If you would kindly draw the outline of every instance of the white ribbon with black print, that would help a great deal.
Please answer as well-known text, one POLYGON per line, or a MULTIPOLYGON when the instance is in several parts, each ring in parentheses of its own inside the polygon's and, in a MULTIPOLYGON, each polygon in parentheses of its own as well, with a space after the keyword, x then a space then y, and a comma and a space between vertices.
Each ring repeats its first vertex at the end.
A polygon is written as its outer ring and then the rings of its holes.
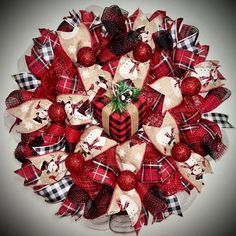
POLYGON ((36 191, 37 194, 43 197, 44 197, 46 202, 54 203, 62 201, 65 199, 69 190, 73 184, 72 180, 70 176, 65 176, 64 178, 54 184, 48 185, 36 191))
POLYGON ((199 49, 195 46, 196 44, 199 33, 199 30, 194 26, 182 24, 183 19, 181 18, 177 18, 173 23, 171 27, 171 35, 173 40, 174 46, 175 47, 180 48, 191 51, 195 53, 199 53, 199 49), (179 39, 179 36, 182 29, 184 29, 185 28, 191 28, 191 30, 189 30, 188 35, 187 33, 185 38, 179 39))
POLYGON ((183 216, 180 204, 177 197, 174 195, 166 197, 167 209, 164 213, 164 217, 166 218, 172 214, 174 214, 178 215, 182 217, 183 216))
POLYGON ((28 90, 33 91, 38 87, 40 86, 41 82, 41 81, 36 78, 32 73, 25 72, 21 72, 23 73, 20 73, 12 75, 12 76, 15 80, 19 87, 19 89, 24 90, 28 90))
POLYGON ((53 152, 61 150, 64 148, 66 140, 65 137, 63 137, 56 143, 51 145, 45 146, 32 147, 34 150, 38 155, 42 155, 53 152))
POLYGON ((216 113, 212 112, 213 113, 206 113, 202 114, 202 117, 209 120, 214 122, 218 124, 221 128, 234 128, 234 126, 233 126, 228 122, 229 116, 225 114, 220 113, 216 113))
POLYGON ((50 38, 49 40, 48 40, 39 48, 38 49, 39 53, 41 54, 43 58, 47 63, 52 64, 53 58, 54 60, 54 54, 53 49, 50 38))

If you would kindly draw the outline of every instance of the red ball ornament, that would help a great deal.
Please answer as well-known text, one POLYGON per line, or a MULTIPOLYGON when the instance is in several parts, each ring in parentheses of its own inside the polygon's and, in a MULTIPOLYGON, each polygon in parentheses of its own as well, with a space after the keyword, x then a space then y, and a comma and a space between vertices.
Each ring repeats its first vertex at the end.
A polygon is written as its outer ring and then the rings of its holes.
POLYGON ((172 157, 174 159, 179 162, 184 162, 188 160, 190 158, 191 154, 191 150, 187 144, 183 143, 178 143, 174 145, 171 151, 172 157))
POLYGON ((137 46, 133 51, 133 56, 135 60, 141 62, 145 62, 151 59, 152 53, 152 49, 148 43, 147 43, 142 42, 137 45, 137 46))
POLYGON ((182 81, 181 86, 181 90, 183 95, 187 96, 191 96, 196 95, 200 92, 201 88, 201 83, 199 79, 195 77, 187 77, 182 81))
POLYGON ((89 67, 95 64, 96 62, 96 55, 94 51, 91 47, 83 47, 80 49, 79 50, 77 54, 77 62, 81 65, 85 67, 89 67))
POLYGON ((120 188, 124 191, 129 191, 135 188, 137 183, 136 177, 134 173, 132 171, 126 170, 122 172, 121 172, 119 176, 118 177, 117 182, 120 188))
POLYGON ((54 122, 61 122, 65 121, 66 117, 67 117, 64 107, 61 103, 54 103, 49 107, 48 112, 49 118, 54 122))
POLYGON ((83 156, 79 153, 72 153, 68 155, 65 161, 65 165, 68 171, 74 174, 79 174, 82 170, 84 167, 85 161, 83 156))

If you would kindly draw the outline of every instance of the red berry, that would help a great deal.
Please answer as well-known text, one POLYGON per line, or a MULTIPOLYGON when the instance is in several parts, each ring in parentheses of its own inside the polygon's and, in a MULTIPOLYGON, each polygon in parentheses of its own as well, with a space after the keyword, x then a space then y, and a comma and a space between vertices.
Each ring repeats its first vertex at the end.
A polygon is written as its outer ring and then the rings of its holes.
POLYGON ((125 97, 131 97, 132 95, 132 91, 130 90, 128 90, 125 95, 127 96, 125 97))
POLYGON ((65 165, 68 171, 72 173, 77 174, 81 172, 84 166, 85 162, 84 157, 79 153, 72 153, 68 155, 65 161, 65 165))
POLYGON ((183 143, 178 143, 174 145, 171 152, 172 156, 172 158, 179 162, 184 162, 188 160, 190 158, 191 154, 191 150, 187 144, 183 143))
POLYGON ((133 54, 134 58, 136 61, 145 62, 151 59, 152 53, 152 49, 148 43, 146 43, 142 42, 138 44, 137 47, 133 50, 133 54))
POLYGON ((181 84, 181 90, 183 95, 187 96, 191 96, 196 95, 200 92, 201 88, 201 83, 198 78, 194 77, 188 77, 184 79, 181 84))
POLYGON ((48 112, 49 118, 54 122, 61 122, 65 121, 66 117, 67 117, 64 107, 61 103, 54 103, 49 107, 48 112))
POLYGON ((124 191, 129 191, 135 188, 137 183, 136 177, 134 173, 132 171, 126 170, 122 172, 121 172, 119 176, 118 177, 117 182, 120 188, 124 191))
POLYGON ((127 99, 126 98, 124 95, 120 95, 119 99, 121 99, 119 100, 123 102, 127 99))
POLYGON ((85 67, 89 67, 95 64, 96 62, 96 55, 94 51, 91 47, 83 47, 80 49, 79 50, 77 54, 77 62, 81 65, 85 67))

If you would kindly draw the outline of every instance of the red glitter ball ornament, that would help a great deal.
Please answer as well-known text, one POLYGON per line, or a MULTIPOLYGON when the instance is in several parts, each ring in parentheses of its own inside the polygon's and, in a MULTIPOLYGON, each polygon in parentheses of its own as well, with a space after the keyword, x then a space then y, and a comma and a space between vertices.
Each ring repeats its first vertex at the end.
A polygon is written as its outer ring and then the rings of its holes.
POLYGON ((172 157, 174 159, 179 162, 184 162, 188 160, 190 158, 191 154, 191 150, 187 144, 183 143, 178 143, 174 145, 171 151, 172 157))
POLYGON ((96 62, 96 55, 94 51, 91 47, 83 47, 80 49, 79 50, 77 54, 77 62, 81 65, 85 67, 89 67, 95 64, 96 62))
POLYGON ((194 77, 187 77, 182 81, 181 86, 181 90, 183 95, 187 96, 191 96, 196 95, 200 92, 201 88, 201 83, 198 78, 194 77))
POLYGON ((54 122, 61 122, 65 121, 66 117, 67 117, 64 107, 61 103, 54 103, 49 107, 48 112, 49 118, 54 122))
POLYGON ((145 62, 151 59, 152 53, 152 49, 148 43, 147 43, 142 42, 137 45, 137 46, 133 51, 133 55, 135 60, 141 62, 145 62))
POLYGON ((79 174, 82 170, 84 167, 85 161, 83 156, 79 153, 72 153, 68 155, 65 161, 65 165, 68 171, 74 174, 79 174))
POLYGON ((129 191, 135 188, 137 183, 136 177, 134 173, 132 171, 126 170, 124 171, 122 171, 118 177, 117 182, 120 188, 124 191, 129 191))

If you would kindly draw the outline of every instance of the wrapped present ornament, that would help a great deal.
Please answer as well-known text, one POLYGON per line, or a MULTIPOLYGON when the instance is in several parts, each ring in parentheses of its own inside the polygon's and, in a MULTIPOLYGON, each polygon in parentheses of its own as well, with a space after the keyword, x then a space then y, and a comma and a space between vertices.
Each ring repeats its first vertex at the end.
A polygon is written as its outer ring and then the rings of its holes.
POLYGON ((145 97, 139 96, 141 91, 129 85, 127 81, 123 81, 113 86, 113 92, 107 92, 103 95, 95 98, 93 101, 94 115, 96 119, 100 122, 105 132, 118 142, 124 142, 137 132, 141 126, 145 117, 146 109, 147 105, 145 97))

